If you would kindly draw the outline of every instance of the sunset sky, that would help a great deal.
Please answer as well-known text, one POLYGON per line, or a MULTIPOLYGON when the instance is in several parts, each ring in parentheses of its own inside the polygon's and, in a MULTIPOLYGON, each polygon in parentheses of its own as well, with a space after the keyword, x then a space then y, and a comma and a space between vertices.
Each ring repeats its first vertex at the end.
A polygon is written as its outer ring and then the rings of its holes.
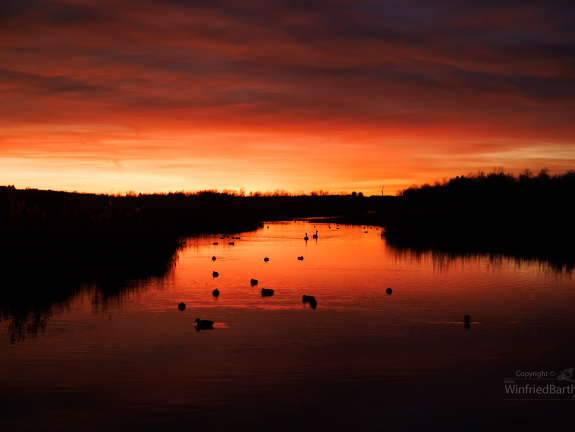
POLYGON ((575 168, 575 3, 570 1, 354 0, 195 1, 184 0, 0 0, 0 185, 101 193, 190 191, 213 189, 306 192, 322 189, 333 193, 359 191, 365 194, 391 194, 412 185, 500 167, 511 173, 546 168, 553 174, 575 168))

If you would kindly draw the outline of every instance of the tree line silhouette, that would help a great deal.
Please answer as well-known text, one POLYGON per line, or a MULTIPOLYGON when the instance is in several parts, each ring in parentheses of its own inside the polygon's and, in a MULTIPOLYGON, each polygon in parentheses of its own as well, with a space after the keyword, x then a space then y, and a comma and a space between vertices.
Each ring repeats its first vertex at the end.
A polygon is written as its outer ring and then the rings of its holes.
POLYGON ((485 252, 543 259, 557 267, 571 269, 575 260, 575 232, 573 202, 575 187, 575 170, 552 176, 545 169, 535 175, 527 170, 517 177, 499 170, 488 174, 482 173, 460 176, 432 185, 413 186, 394 196, 364 196, 360 193, 331 195, 324 191, 296 195, 280 191, 247 194, 234 191, 204 191, 188 193, 104 195, 31 189, 20 190, 10 186, 0 187, 0 269, 3 275, 0 285, 0 320, 9 319, 11 331, 16 340, 25 334, 41 331, 54 304, 65 304, 86 281, 98 285, 97 297, 104 300, 125 290, 131 280, 163 275, 170 269, 184 236, 206 233, 235 233, 258 228, 263 221, 284 220, 314 216, 327 218, 320 221, 383 226, 387 243, 397 248, 433 249, 458 254, 485 252))
POLYGON ((575 171, 568 171, 563 174, 549 175, 548 170, 543 169, 535 176, 529 169, 517 176, 498 170, 487 174, 482 172, 465 176, 458 176, 433 185, 414 186, 401 192, 398 199, 385 215, 386 239, 393 244, 426 247, 462 248, 513 253, 519 251, 524 254, 555 256, 559 255, 571 259, 575 258, 573 243, 575 239, 574 210, 573 201, 575 189, 575 171))
POLYGON ((425 247, 469 247, 478 249, 521 250, 532 253, 566 253, 575 239, 572 202, 575 190, 575 170, 551 176, 544 168, 536 175, 526 170, 518 176, 499 170, 493 172, 464 175, 430 185, 413 186, 400 192, 397 197, 365 196, 361 193, 331 195, 324 191, 295 195, 282 191, 250 193, 231 191, 218 192, 213 190, 185 193, 112 195, 62 192, 31 189, 20 190, 10 186, 0 187, 0 253, 13 259, 18 256, 65 257, 78 260, 78 252, 88 260, 108 261, 108 267, 129 265, 131 257, 139 264, 148 260, 156 262, 158 257, 171 257, 183 236, 205 233, 232 233, 255 229, 264 221, 329 216, 341 222, 384 226, 387 240, 392 244, 425 247))
POLYGON ((142 194, 129 193, 123 196, 99 194, 76 193, 31 189, 20 190, 10 186, 0 187, 0 251, 5 260, 14 261, 23 256, 28 260, 37 258, 42 262, 58 259, 78 262, 76 268, 83 268, 93 260, 106 263, 106 267, 128 266, 132 260, 139 264, 146 261, 155 262, 161 257, 170 257, 176 250, 181 238, 189 235, 205 233, 231 233, 256 229, 263 220, 289 220, 300 216, 350 214, 366 211, 366 203, 361 195, 327 195, 316 193, 311 195, 259 194, 248 196, 229 192, 203 191, 192 193, 142 194))

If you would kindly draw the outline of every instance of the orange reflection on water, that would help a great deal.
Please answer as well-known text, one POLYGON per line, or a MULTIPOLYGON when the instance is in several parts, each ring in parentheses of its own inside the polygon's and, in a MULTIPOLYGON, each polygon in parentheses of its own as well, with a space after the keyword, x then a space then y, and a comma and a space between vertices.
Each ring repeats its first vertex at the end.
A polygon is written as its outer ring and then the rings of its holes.
MULTIPOLYGON (((470 411, 476 419, 488 412, 491 418, 506 415, 516 423, 532 408, 522 407, 513 414, 501 404, 502 378, 518 368, 570 367, 574 355, 564 336, 573 332, 572 313, 575 308, 575 291, 570 277, 551 274, 536 263, 518 263, 486 256, 447 258, 443 254, 400 251, 387 245, 376 227, 339 226, 300 222, 268 223, 261 229, 221 239, 219 235, 190 238, 179 254, 176 267, 165 277, 135 282, 114 301, 106 301, 93 290, 84 290, 64 309, 54 312, 41 336, 10 349, 2 346, 0 367, 4 384, 4 406, 23 410, 21 405, 32 403, 37 409, 35 426, 58 413, 68 420, 53 423, 63 428, 70 419, 105 418, 110 414, 131 426, 183 429, 191 424, 231 430, 243 421, 272 428, 279 417, 297 418, 301 410, 311 414, 306 418, 317 429, 354 429, 360 412, 365 426, 401 426, 417 406, 420 421, 414 429, 425 429, 433 418, 452 419, 470 411), (195 318, 215 320, 214 329, 196 332, 195 318), (304 294, 314 296, 318 302, 316 310, 301 301, 304 294), (261 297, 262 288, 275 290, 273 296, 261 297), (471 315, 470 328, 466 330, 463 315, 471 315), (211 293, 216 287, 221 293, 216 299, 211 293), (182 312, 177 308, 180 302, 187 304, 182 312), (48 400, 52 405, 40 409, 48 400)), ((6 427, 22 424, 25 419, 15 416, 6 427)), ((100 430, 108 425, 104 419, 89 426, 100 430)))

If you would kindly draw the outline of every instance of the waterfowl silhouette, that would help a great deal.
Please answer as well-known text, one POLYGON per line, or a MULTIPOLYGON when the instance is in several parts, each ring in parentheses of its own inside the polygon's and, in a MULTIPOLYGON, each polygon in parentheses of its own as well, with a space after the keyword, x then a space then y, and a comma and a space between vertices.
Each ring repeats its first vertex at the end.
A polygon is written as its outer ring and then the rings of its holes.
POLYGON ((178 306, 178 309, 181 311, 183 311, 186 307, 185 303, 181 302, 178 306))
POLYGON ((298 259, 298 260, 302 260, 305 258, 303 256, 299 256, 298 259))
POLYGON ((200 318, 196 318, 195 322, 196 324, 196 329, 197 331, 202 330, 213 329, 213 327, 214 321, 208 320, 200 320, 200 318))
POLYGON ((306 232, 304 239, 304 240, 308 241, 306 240, 309 240, 309 238, 306 232))
POLYGON ((386 291, 387 294, 390 295, 392 294, 393 290, 391 288, 387 288, 386 291))
POLYGON ((213 271, 212 274, 213 277, 218 277, 219 275, 220 274, 216 271, 213 271))
POLYGON ((211 259, 213 260, 211 261, 214 261, 216 260, 216 257, 214 256, 213 255, 211 259))
POLYGON ((305 304, 309 304, 312 309, 315 309, 317 306, 317 302, 314 296, 304 295, 302 297, 302 302, 305 304))
POLYGON ((261 293, 262 297, 271 296, 275 295, 274 294, 274 290, 272 289, 271 289, 262 288, 261 293))
POLYGON ((214 297, 218 297, 220 294, 220 292, 217 288, 213 290, 212 293, 212 294, 214 297))
POLYGON ((234 245, 236 243, 234 242, 229 242, 228 244, 230 245, 234 245))
POLYGON ((250 281, 250 285, 253 286, 257 285, 259 283, 258 280, 252 278, 250 281))
POLYGON ((316 239, 318 238, 318 231, 316 231, 316 232, 312 237, 316 239))
POLYGON ((269 260, 269 258, 268 257, 264 257, 264 262, 268 262, 269 260))
POLYGON ((471 319, 469 315, 465 315, 464 318, 464 328, 466 329, 470 329, 470 325, 471 323, 470 319, 471 319))

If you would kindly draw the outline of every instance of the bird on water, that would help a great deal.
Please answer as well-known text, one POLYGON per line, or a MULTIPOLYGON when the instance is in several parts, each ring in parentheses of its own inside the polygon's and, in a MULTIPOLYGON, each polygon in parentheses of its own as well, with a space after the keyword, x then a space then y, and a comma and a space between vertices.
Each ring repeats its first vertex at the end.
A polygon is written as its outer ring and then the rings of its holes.
POLYGON ((220 274, 216 271, 213 271, 212 274, 213 277, 218 277, 219 275, 220 274))
POLYGON ((317 302, 314 296, 304 295, 302 297, 302 302, 305 304, 309 304, 312 309, 315 309, 317 306, 317 302))
POLYGON ((393 290, 391 288, 387 288, 386 291, 387 294, 390 295, 392 294, 393 290))
POLYGON ((186 307, 186 306, 184 302, 182 302, 178 305, 178 309, 181 311, 183 311, 186 307))
POLYGON ((268 262, 269 260, 269 258, 268 257, 264 257, 264 262, 268 262))
POLYGON ((312 237, 316 239, 318 238, 318 231, 316 231, 316 232, 312 237))
POLYGON ((275 295, 274 294, 274 290, 272 289, 271 289, 262 288, 261 293, 262 297, 271 296, 275 295))
POLYGON ((260 282, 257 280, 252 278, 250 281, 250 285, 253 286, 257 285, 260 282))
POLYGON ((214 321, 208 320, 200 320, 200 318, 196 318, 195 322, 196 324, 196 329, 199 330, 213 329, 213 327, 214 321))
POLYGON ((309 240, 308 234, 306 232, 304 239, 304 240, 308 241, 306 240, 309 240))
POLYGON ((212 295, 215 297, 218 297, 220 294, 219 288, 218 290, 217 288, 212 291, 212 295))

